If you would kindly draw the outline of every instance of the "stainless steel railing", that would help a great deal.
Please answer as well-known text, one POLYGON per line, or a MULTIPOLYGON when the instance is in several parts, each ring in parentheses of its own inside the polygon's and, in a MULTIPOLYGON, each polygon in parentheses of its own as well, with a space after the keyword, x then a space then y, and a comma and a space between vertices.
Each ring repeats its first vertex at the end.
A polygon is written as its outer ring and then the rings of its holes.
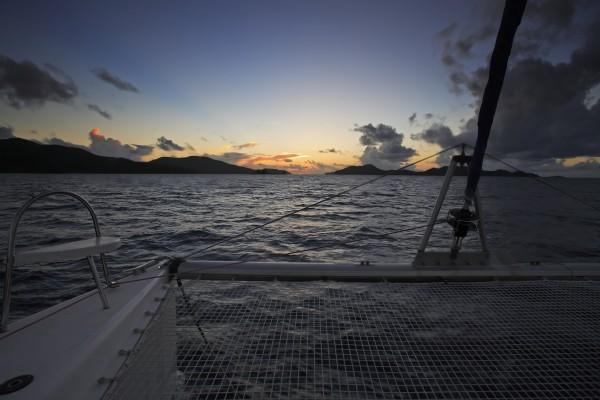
MULTIPOLYGON (((12 276, 12 271, 15 261, 15 249, 17 229, 20 221, 25 212, 36 202, 44 198, 52 196, 65 196, 73 198, 79 201, 89 212, 93 222, 96 237, 101 237, 101 232, 96 213, 88 201, 81 196, 75 193, 66 191, 52 191, 39 194, 34 196, 25 203, 17 212, 11 223, 9 234, 8 247, 6 262, 6 266, 4 278, 2 314, 0 321, 0 332, 5 331, 8 325, 8 320, 11 302, 12 276)), ((104 308, 109 308, 108 303, 96 272, 92 257, 88 257, 88 262, 104 308)), ((110 272, 107 266, 105 255, 101 252, 100 256, 105 282, 108 287, 113 287, 117 284, 112 281, 110 272)))

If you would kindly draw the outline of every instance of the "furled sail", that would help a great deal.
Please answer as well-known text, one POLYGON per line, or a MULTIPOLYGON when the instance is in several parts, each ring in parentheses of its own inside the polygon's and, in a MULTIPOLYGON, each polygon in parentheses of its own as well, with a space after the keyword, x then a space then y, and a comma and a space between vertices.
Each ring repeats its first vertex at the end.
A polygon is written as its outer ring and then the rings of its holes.
POLYGON ((484 92, 478 118, 478 136, 470 165, 468 179, 465 194, 466 208, 472 203, 482 169, 482 165, 498 101, 501 91, 513 42, 517 29, 520 24, 528 0, 507 0, 505 6, 494 48, 490 61, 488 81, 484 92))

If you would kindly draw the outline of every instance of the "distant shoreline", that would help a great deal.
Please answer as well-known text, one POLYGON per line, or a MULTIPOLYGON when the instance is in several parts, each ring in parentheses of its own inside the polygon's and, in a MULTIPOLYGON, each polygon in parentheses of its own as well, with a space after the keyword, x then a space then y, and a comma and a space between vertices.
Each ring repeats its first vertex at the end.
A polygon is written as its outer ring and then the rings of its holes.
MULTIPOLYGON (((437 168, 433 168, 423 171, 415 171, 402 169, 396 170, 382 170, 371 164, 360 166, 353 166, 347 167, 341 170, 330 173, 332 175, 369 175, 373 176, 382 175, 407 176, 445 176, 448 168, 447 166, 437 168)), ((482 176, 505 177, 538 177, 538 175, 519 171, 512 172, 505 170, 500 169, 496 170, 482 170, 481 174, 482 176)), ((454 171, 454 176, 466 176, 468 171, 466 167, 456 167, 454 171)))
MULTIPOLYGON (((171 157, 163 157, 148 161, 135 161, 123 158, 100 156, 80 148, 57 145, 49 145, 19 138, 0 139, 0 174, 133 174, 137 175, 164 174, 194 174, 237 175, 241 174, 250 175, 292 175, 289 171, 273 168, 253 169, 232 164, 204 156, 192 156, 179 158, 171 157)), ((388 171, 380 169, 370 164, 359 166, 351 166, 324 175, 360 175, 371 176, 382 175, 405 176, 445 176, 448 167, 433 168, 423 171, 404 170, 400 169, 388 171)), ((499 169, 494 171, 482 170, 482 176, 506 177, 538 177, 538 175, 521 172, 513 172, 499 169)), ((456 167, 455 176, 467 176, 467 171, 466 167, 456 167)))
POLYGON ((162 157, 147 162, 113 157, 99 156, 83 149, 56 145, 48 145, 18 138, 0 140, 0 173, 75 173, 98 174, 222 174, 287 175, 288 171, 270 168, 265 168, 256 170, 231 164, 203 156, 193 156, 180 158, 168 157, 162 157))

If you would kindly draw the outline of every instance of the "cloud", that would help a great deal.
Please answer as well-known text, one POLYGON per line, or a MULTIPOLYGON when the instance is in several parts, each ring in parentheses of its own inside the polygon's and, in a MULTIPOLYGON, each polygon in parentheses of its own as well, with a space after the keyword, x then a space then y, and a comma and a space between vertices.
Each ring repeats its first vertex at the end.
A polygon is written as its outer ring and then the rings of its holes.
POLYGON ((308 166, 307 170, 310 170, 310 173, 315 174, 321 174, 331 172, 336 170, 338 168, 333 164, 328 164, 320 162, 313 160, 305 160, 304 163, 308 166))
POLYGON ((417 113, 415 112, 414 112, 409 116, 408 120, 410 125, 413 125, 415 122, 417 117, 417 113))
POLYGON ((57 145, 66 147, 70 147, 79 148, 88 151, 90 151, 89 147, 81 145, 79 145, 65 141, 57 137, 52 137, 50 138, 46 138, 42 139, 41 143, 44 144, 53 145, 57 145))
MULTIPOLYGON (((531 162, 530 167, 556 168, 555 160, 577 157, 600 157, 600 136, 597 131, 600 124, 600 103, 589 100, 600 84, 600 13, 589 9, 594 2, 577 3, 573 2, 539 1, 529 3, 523 31, 519 30, 516 41, 521 46, 511 58, 494 121, 488 147, 489 152, 497 156, 531 162), (568 58, 560 62, 552 62, 544 58, 544 49, 553 45, 552 41, 570 34, 580 38, 568 58), (578 12, 586 17, 588 23, 576 27, 572 22, 578 12)), ((469 72, 454 66, 448 73, 454 89, 467 93, 473 98, 473 114, 454 132, 444 124, 436 124, 410 137, 418 140, 438 144, 442 147, 461 142, 474 143, 477 132, 477 111, 487 79, 487 68, 483 66, 469 72)), ((464 56, 466 52, 454 51, 457 60, 464 56)), ((447 35, 456 35, 456 28, 447 35)), ((452 46, 457 47, 454 40, 452 46)))
POLYGON ((266 154, 251 154, 240 152, 228 152, 221 154, 203 154, 208 157, 229 163, 254 169, 269 168, 283 169, 293 173, 302 173, 317 174, 330 172, 336 169, 335 165, 332 165, 304 158, 308 156, 291 153, 285 153, 268 155, 266 154))
POLYGON ((201 135, 200 139, 205 142, 209 141, 208 140, 206 137, 202 136, 201 135))
POLYGON ((452 146, 456 144, 458 139, 453 135, 452 131, 448 126, 441 124, 436 123, 420 132, 415 134, 410 135, 412 140, 421 140, 431 144, 437 144, 444 148, 452 146))
POLYGON ((249 167, 277 167, 277 163, 289 163, 293 161, 292 158, 299 157, 298 155, 289 153, 271 155, 257 154, 250 154, 238 152, 227 152, 221 155, 207 155, 209 157, 232 163, 249 167))
POLYGON ((238 145, 234 145, 231 147, 237 150, 241 150, 246 148, 250 148, 254 147, 258 145, 256 142, 250 142, 246 143, 238 145))
POLYGON ((29 133, 34 134, 36 134, 36 136, 39 132, 37 130, 33 130, 33 129, 29 131, 29 133))
POLYGON ((226 152, 226 153, 219 155, 204 154, 204 157, 205 156, 222 161, 229 163, 233 163, 236 164, 241 161, 248 159, 252 157, 248 154, 239 152, 226 152))
POLYGON ((430 113, 425 113, 424 116, 425 119, 428 120, 432 119, 434 116, 434 114, 430 113))
POLYGON ((186 148, 182 146, 177 144, 173 141, 163 136, 162 136, 157 139, 157 141, 156 146, 161 149, 165 151, 182 151, 186 149, 186 148))
POLYGON ((103 68, 96 68, 92 70, 93 74, 103 81, 112 85, 118 89, 124 91, 132 92, 136 93, 140 92, 138 88, 132 84, 121 79, 115 75, 103 68))
POLYGON ((284 154, 266 155, 256 155, 249 158, 247 162, 251 164, 255 164, 259 163, 268 162, 274 163, 281 162, 287 162, 284 160, 293 158, 302 157, 300 155, 292 153, 282 153, 284 154))
POLYGON ((4 55, 0 55, 0 98, 10 106, 16 109, 24 107, 40 106, 49 101, 61 103, 67 103, 77 96, 78 92, 78 88, 66 74, 62 73, 63 81, 56 79, 51 73, 56 71, 43 70, 31 61, 26 61, 18 62, 4 55))
POLYGON ((382 124, 375 126, 368 124, 368 125, 354 127, 354 131, 362 133, 359 139, 360 144, 365 146, 363 153, 360 159, 363 164, 372 164, 383 169, 393 169, 398 168, 411 157, 418 153, 413 149, 402 145, 404 134, 396 132, 395 128, 382 124))
POLYGON ((135 160, 139 160, 144 156, 151 154, 154 146, 148 145, 122 144, 118 139, 108 138, 102 135, 99 128, 93 128, 89 133, 89 138, 91 142, 89 146, 90 151, 98 155, 113 157, 118 157, 127 158, 135 160))
POLYGON ((3 125, 5 126, 0 126, 0 140, 9 139, 14 138, 14 132, 13 128, 7 125, 3 125))
POLYGON ((103 117, 107 119, 112 119, 112 118, 111 114, 106 111, 101 109, 98 105, 92 104, 87 104, 88 108, 96 112, 103 117))
POLYGON ((335 153, 342 154, 342 151, 334 148, 329 148, 327 149, 319 150, 319 153, 335 153))
MULTIPOLYGON (((453 93, 460 94, 465 89, 472 94, 481 90, 480 77, 487 78, 487 68, 475 70, 478 75, 474 80, 470 79, 471 72, 466 70, 465 64, 470 64, 476 58, 488 59, 492 48, 492 42, 498 29, 503 9, 503 2, 490 1, 482 3, 478 14, 470 18, 475 22, 461 30, 454 22, 438 33, 437 37, 441 40, 443 48, 441 61, 450 71, 450 79, 453 93)), ((511 55, 512 62, 525 58, 543 56, 558 42, 574 35, 577 8, 581 9, 580 14, 586 13, 593 14, 593 9, 598 5, 593 2, 583 2, 548 0, 529 1, 526 8, 522 23, 516 36, 511 55)))

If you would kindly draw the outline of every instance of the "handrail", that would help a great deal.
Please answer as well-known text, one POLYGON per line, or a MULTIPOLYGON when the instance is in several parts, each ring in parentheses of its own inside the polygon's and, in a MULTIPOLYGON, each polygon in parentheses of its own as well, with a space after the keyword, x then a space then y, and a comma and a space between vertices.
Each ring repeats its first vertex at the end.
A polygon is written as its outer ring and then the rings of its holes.
MULTIPOLYGON (((71 197, 83 204, 90 214, 93 222, 96 237, 101 237, 101 232, 96 213, 88 201, 81 196, 75 193, 66 191, 49 191, 34 196, 24 203, 17 212, 10 225, 9 237, 3 291, 3 297, 2 314, 0 322, 0 332, 5 331, 8 325, 8 318, 10 310, 12 282, 12 270, 15 260, 15 250, 16 236, 18 225, 23 215, 30 207, 33 204, 39 200, 44 198, 57 195, 71 197)), ((110 272, 108 269, 104 254, 102 252, 100 256, 105 280, 108 287, 114 287, 115 285, 111 278, 110 272)), ((99 292, 101 298, 106 309, 107 307, 106 300, 96 274, 95 279, 99 292)), ((94 276, 94 269, 92 273, 94 276)))

